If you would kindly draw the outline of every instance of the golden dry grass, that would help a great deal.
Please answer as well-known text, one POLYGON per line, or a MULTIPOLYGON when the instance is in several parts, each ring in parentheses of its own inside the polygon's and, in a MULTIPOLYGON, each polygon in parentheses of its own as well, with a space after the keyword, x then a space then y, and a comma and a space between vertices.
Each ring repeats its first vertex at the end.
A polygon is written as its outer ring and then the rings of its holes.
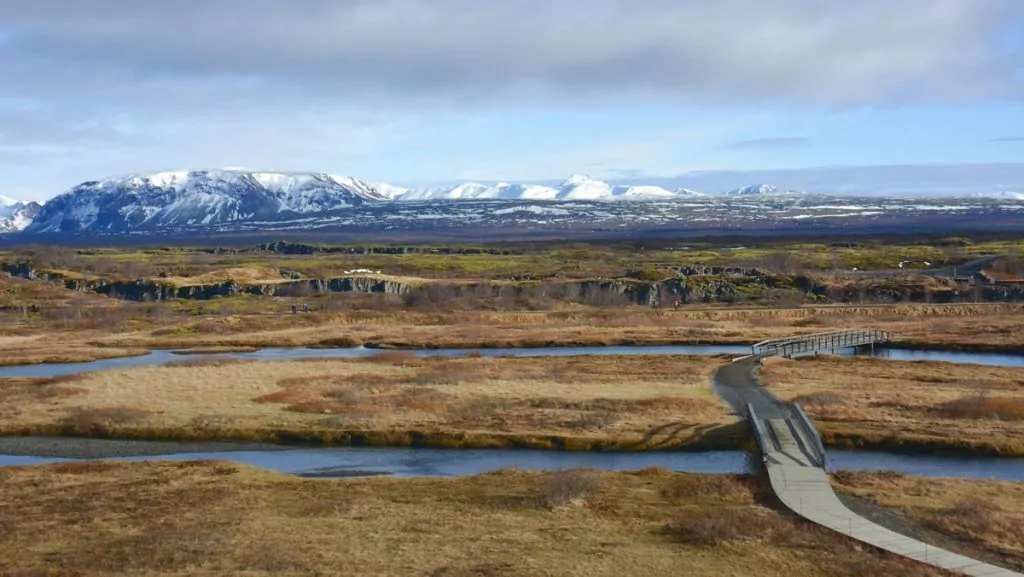
POLYGON ((272 284, 286 282, 292 280, 283 276, 277 268, 265 266, 253 266, 249 267, 231 267, 213 270, 193 276, 169 276, 154 278, 154 281, 181 286, 188 286, 219 283, 234 281, 240 284, 272 284))
MULTIPOLYGON (((475 311, 429 313, 396 309, 320 311, 296 315, 288 314, 293 299, 266 297, 193 302, 194 306, 213 314, 197 318, 176 312, 172 303, 144 305, 89 294, 89 302, 98 301, 102 306, 92 306, 89 319, 58 315, 62 305, 53 298, 44 302, 44 313, 25 318, 13 312, 0 334, 45 336, 46 340, 18 346, 26 360, 60 357, 66 348, 68 358, 78 358, 94 345, 119 349, 160 348, 311 346, 457 347, 461 348, 571 345, 645 345, 713 343, 749 344, 764 339, 848 327, 875 327, 893 331, 901 345, 964 349, 1024 351, 1024 305, 823 306, 785 309, 710 307, 698 306, 679 311, 646 309, 641 307, 607 309, 577 306, 548 311, 499 312, 475 311)), ((74 298, 86 298, 79 293, 60 290, 74 298)), ((34 289, 40 283, 20 281, 34 289)))
POLYGON ((764 487, 752 478, 675 474, 656 469, 630 473, 591 474, 582 486, 571 474, 505 471, 465 478, 318 480, 300 479, 229 464, 208 462, 160 463, 95 462, 1 469, 5 490, 0 495, 0 573, 7 575, 244 575, 505 576, 563 576, 678 575, 681 569, 696 575, 731 575, 859 577, 863 575, 940 576, 946 573, 873 550, 760 504, 764 487), (709 541, 705 527, 687 520, 719 518, 720 538, 709 541), (564 492, 566 483, 572 483, 571 498, 550 502, 551 495, 564 492))
POLYGON ((274 438, 279 432, 327 441, 346 442, 343 436, 358 433, 412 433, 438 436, 459 444, 510 442, 569 448, 591 448, 596 445, 643 448, 670 448, 710 442, 737 444, 745 431, 710 389, 710 374, 724 359, 704 357, 678 357, 418 358, 399 353, 385 353, 381 357, 361 360, 316 360, 263 362, 238 360, 183 359, 164 367, 139 367, 85 374, 72 384, 81 394, 66 398, 25 395, 10 398, 2 432, 66 432, 128 436, 153 435, 184 438, 274 438), (109 420, 109 412, 123 413, 125 408, 146 409, 130 419, 109 420))
POLYGON ((761 380, 778 397, 803 403, 827 441, 856 443, 860 440, 905 445, 919 443, 1018 455, 1024 454, 1024 368, 993 367, 934 362, 903 362, 879 359, 820 356, 795 360, 769 359, 761 372, 761 380))
POLYGON ((676 311, 656 311, 640 309, 557 311, 553 312, 374 313, 366 312, 304 315, 254 316, 223 319, 223 331, 213 334, 190 330, 130 333, 110 336, 99 341, 109 346, 154 347, 225 346, 304 346, 322 344, 368 344, 400 347, 463 348, 520 346, 708 343, 748 344, 764 339, 850 327, 872 327, 893 331, 903 345, 1024 351, 1024 307, 1017 305, 957 306, 833 307, 734 310, 717 308, 676 311))
POLYGON ((1001 556, 1008 557, 1018 570, 1024 569, 1024 495, 1024 483, 998 482, 971 482, 953 479, 928 479, 892 473, 881 474, 845 472, 835 476, 833 482, 839 492, 865 497, 886 507, 901 512, 913 522, 1001 556))
MULTIPOLYGON (((43 391, 52 381, 0 381, 0 390, 22 391, 0 396, 0 413, 5 415, 0 434, 67 434, 156 438, 306 441, 345 444, 449 446, 521 446, 568 449, 731 448, 750 443, 745 427, 710 390, 709 375, 726 360, 721 357, 639 356, 419 358, 398 350, 361 360, 258 361, 183 357, 163 367, 138 367, 85 374, 69 385, 79 392, 75 396, 24 392, 31 386, 43 391)), ((798 360, 769 359, 760 377, 779 398, 803 403, 829 445, 870 447, 904 451, 958 450, 978 454, 1024 455, 1024 369, 839 357, 821 357, 798 360)))
POLYGON ((53 341, 39 337, 24 337, 15 342, 0 346, 0 366, 9 366, 54 363, 69 363, 86 362, 104 359, 143 355, 147 353, 146 349, 125 347, 121 348, 99 347, 73 341, 59 340, 53 341))

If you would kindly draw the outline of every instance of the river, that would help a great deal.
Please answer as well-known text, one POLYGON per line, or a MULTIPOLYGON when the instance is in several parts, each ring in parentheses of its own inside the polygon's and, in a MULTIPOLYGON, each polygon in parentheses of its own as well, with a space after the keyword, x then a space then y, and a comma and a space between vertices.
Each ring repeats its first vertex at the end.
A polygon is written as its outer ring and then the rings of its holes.
MULTIPOLYGON (((266 348, 251 352, 203 354, 182 356, 169 350, 154 350, 144 355, 75 363, 59 363, 0 367, 0 378, 45 378, 80 373, 141 366, 155 366, 188 359, 207 359, 226 358, 264 360, 287 360, 317 358, 358 358, 376 355, 386 351, 359 347, 355 348, 266 348)), ((750 347, 742 345, 671 345, 663 346, 552 347, 536 348, 448 349, 418 349, 408 351, 418 356, 464 356, 471 353, 487 356, 511 356, 522 357, 612 355, 729 355, 740 356, 750 353, 750 347)), ((1024 355, 957 352, 877 347, 873 352, 849 349, 837 352, 842 355, 873 355, 880 358, 908 361, 936 361, 993 366, 1024 367, 1024 355)))
MULTIPOLYGON (((676 471, 698 473, 755 473, 754 456, 742 451, 606 453, 474 449, 460 450, 393 448, 253 448, 239 445, 239 450, 196 451, 194 445, 186 452, 173 452, 174 443, 138 443, 144 447, 162 445, 156 454, 117 457, 128 460, 180 460, 209 459, 233 461, 276 471, 308 477, 342 477, 375 475, 414 476, 455 476, 476 474, 503 468, 530 470, 553 470, 582 468, 614 471, 661 467, 676 471)), ((1005 459, 903 455, 871 451, 845 451, 831 450, 829 456, 833 470, 887 470, 922 476, 991 479, 1024 482, 1024 459, 1005 459)), ((30 465, 75 460, 53 456, 10 455, 0 454, 0 466, 30 465)), ((68 439, 67 444, 88 443, 94 451, 102 451, 104 444, 119 445, 121 449, 132 442, 68 439)))
MULTIPOLYGON (((507 467, 534 470, 589 468, 604 470, 633 470, 654 466, 694 473, 750 473, 755 469, 750 454, 741 451, 609 453, 563 452, 506 450, 449 450, 394 448, 270 448, 209 451, 192 447, 177 453, 171 443, 158 453, 119 457, 133 460, 172 459, 215 459, 235 461, 285 473, 316 477, 362 476, 380 474, 400 476, 448 476, 474 474, 507 467)), ((837 470, 891 470, 915 475, 997 479, 1024 482, 1024 459, 1004 459, 919 456, 867 451, 828 451, 832 467, 837 470)), ((120 368, 163 365, 173 361, 201 358, 229 358, 263 360, 282 360, 316 358, 358 358, 380 354, 383 350, 362 348, 267 348, 252 352, 180 356, 168 350, 155 350, 145 355, 80 363, 27 365, 0 368, 0 377, 47 377, 120 368)), ((629 346, 411 350, 417 356, 464 356, 472 352, 487 356, 675 355, 745 355, 751 348, 740 345, 682 345, 678 346, 629 346)), ((875 357, 907 361, 937 361, 994 366, 1024 367, 1024 356, 1017 355, 878 348, 873 351, 875 357)), ((35 464, 69 460, 57 455, 3 454, 0 448, 0 466, 35 464)), ((862 354, 866 352, 847 350, 838 354, 862 354)))

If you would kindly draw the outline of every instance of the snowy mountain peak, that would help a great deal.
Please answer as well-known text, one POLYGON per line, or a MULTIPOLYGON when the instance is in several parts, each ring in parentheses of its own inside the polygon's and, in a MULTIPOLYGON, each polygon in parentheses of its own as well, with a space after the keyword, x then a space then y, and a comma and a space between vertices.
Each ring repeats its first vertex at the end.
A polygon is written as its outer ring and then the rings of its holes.
POLYGON ((47 203, 29 228, 28 232, 71 232, 88 229, 120 232, 178 225, 213 224, 263 218, 273 219, 283 214, 306 214, 388 200, 372 186, 350 177, 315 173, 250 172, 235 170, 215 169, 211 170, 169 171, 126 175, 82 183, 47 203))
POLYGON ((13 232, 20 231, 26 228, 38 214, 41 208, 41 204, 33 201, 20 201, 6 196, 0 195, 0 232, 13 232))
POLYGON ((573 175, 565 181, 558 187, 556 198, 560 200, 604 200, 611 199, 614 195, 613 187, 609 184, 599 180, 595 180, 583 175, 573 175))
POLYGON ((394 200, 411 191, 410 189, 405 187, 397 186, 382 182, 373 182, 368 184, 380 195, 389 200, 394 200))
POLYGON ((755 184, 726 192, 725 196, 743 197, 756 196, 800 195, 804 192, 793 190, 784 190, 772 185, 766 184, 755 184))
POLYGON ((995 191, 997 192, 979 193, 972 195, 975 198, 1002 200, 1019 201, 1024 201, 1024 192, 1006 191, 995 191))
POLYGON ((705 196, 700 193, 686 189, 671 191, 658 186, 644 185, 629 186, 612 184, 583 175, 576 174, 571 176, 555 187, 543 185, 502 182, 494 184, 485 184, 470 182, 450 186, 418 189, 408 189, 383 183, 373 183, 374 187, 388 199, 403 201, 491 199, 498 200, 561 200, 566 201, 583 200, 587 201, 638 200, 653 200, 683 197, 705 196))
POLYGON ((593 180, 589 176, 580 174, 573 174, 564 181, 562 183, 559 188, 564 187, 577 185, 585 183, 593 180))

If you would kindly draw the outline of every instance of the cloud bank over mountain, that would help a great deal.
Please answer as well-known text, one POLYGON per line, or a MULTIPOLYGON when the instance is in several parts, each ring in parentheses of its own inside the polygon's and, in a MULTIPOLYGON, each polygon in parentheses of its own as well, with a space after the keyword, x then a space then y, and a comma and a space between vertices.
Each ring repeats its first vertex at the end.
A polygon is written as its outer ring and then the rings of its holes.
POLYGON ((82 87, 88 92, 104 91, 104 81, 131 79, 137 87, 207 79, 235 79, 237 85, 282 79, 306 91, 414 101, 426 98, 447 103, 529 96, 599 97, 611 93, 635 97, 656 96, 714 104, 782 101, 836 104, 954 100, 987 96, 1019 96, 1019 49, 1010 49, 1002 39, 1024 13, 1024 6, 1013 0, 865 0, 849 2, 725 0, 718 2, 667 0, 590 0, 481 2, 474 0, 311 0, 297 4, 266 0, 217 0, 187 5, 162 2, 52 0, 48 2, 5 3, 0 10, 5 26, 4 47, 21 58, 3 63, 1 71, 29 81, 32 90, 44 91, 100 73, 82 87), (61 81, 49 74, 58 70, 73 76, 61 81))
POLYGON ((436 179, 507 169, 504 180, 529 180, 591 170, 590 162, 662 174, 694 170, 860 164, 1009 160, 1023 126, 1001 120, 1021 116, 1024 3, 1017 0, 866 0, 851 2, 808 0, 557 0, 305 0, 221 0, 170 2, 48 0, 44 2, 0 2, 0 168, 10 182, 4 192, 27 198, 98 175, 186 166, 245 166, 358 174, 377 180, 436 179), (926 110, 908 125, 925 128, 971 107, 947 139, 922 129, 917 141, 894 143, 886 156, 874 151, 912 131, 893 120, 926 110), (1008 131, 964 136, 974 126, 1008 131), (989 148, 957 146, 970 138, 989 148), (550 158, 572 160, 549 169, 550 158))

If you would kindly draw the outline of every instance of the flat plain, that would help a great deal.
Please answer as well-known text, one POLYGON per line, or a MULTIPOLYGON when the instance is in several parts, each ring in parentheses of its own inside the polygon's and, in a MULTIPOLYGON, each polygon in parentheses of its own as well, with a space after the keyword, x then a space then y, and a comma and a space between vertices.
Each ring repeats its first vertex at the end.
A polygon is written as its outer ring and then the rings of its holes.
MULTIPOLYGON (((893 556, 868 550, 847 539, 777 510, 765 485, 754 477, 676 474, 655 468, 629 473, 562 472, 534 473, 506 470, 465 478, 309 480, 215 462, 154 463, 105 462, 61 464, 0 469, 5 491, 0 496, 0 573, 15 575, 318 575, 449 576, 678 574, 681 568, 700 575, 833 576, 889 575, 940 576, 948 574, 893 556)), ((847 490, 909 507, 919 519, 940 519, 942 511, 972 503, 978 516, 953 523, 983 523, 998 518, 1003 531, 962 531, 961 547, 983 554, 999 554, 1020 565, 1019 538, 1004 531, 1024 515, 1020 485, 974 481, 879 478, 863 475, 842 481, 847 490), (907 498, 907 487, 929 492, 928 500, 907 498)))

